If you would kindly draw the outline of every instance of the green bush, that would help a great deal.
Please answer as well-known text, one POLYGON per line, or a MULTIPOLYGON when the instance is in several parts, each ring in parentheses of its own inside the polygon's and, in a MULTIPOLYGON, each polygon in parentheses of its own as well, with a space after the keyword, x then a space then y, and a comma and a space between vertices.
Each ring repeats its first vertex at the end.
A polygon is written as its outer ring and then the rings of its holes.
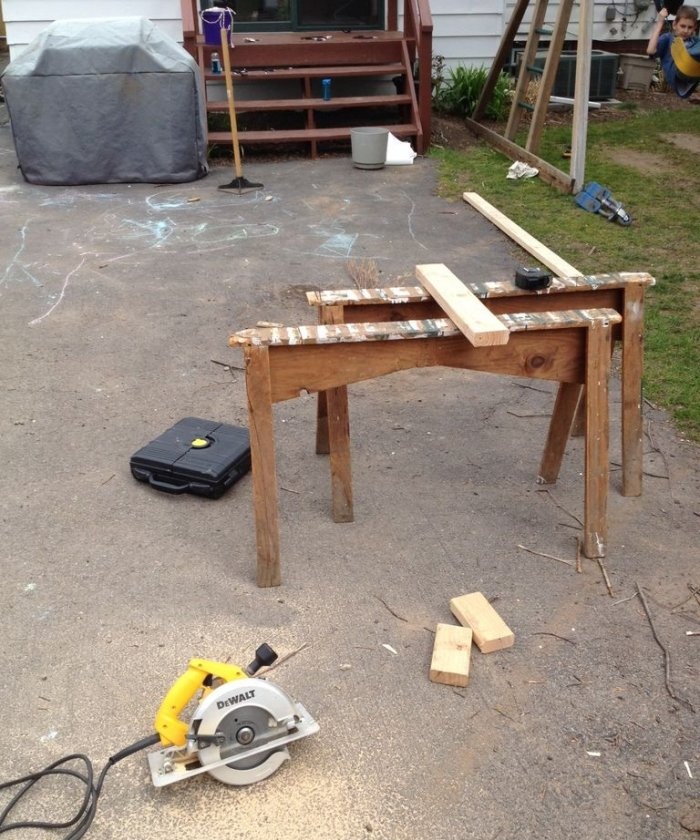
MULTIPOLYGON (((465 117, 471 116, 483 89, 488 75, 488 70, 484 67, 467 67, 460 65, 450 69, 448 77, 443 84, 437 87, 434 97, 435 108, 440 112, 465 117)), ((507 118, 511 100, 511 79, 504 72, 499 77, 484 115, 487 119, 501 121, 507 118)))

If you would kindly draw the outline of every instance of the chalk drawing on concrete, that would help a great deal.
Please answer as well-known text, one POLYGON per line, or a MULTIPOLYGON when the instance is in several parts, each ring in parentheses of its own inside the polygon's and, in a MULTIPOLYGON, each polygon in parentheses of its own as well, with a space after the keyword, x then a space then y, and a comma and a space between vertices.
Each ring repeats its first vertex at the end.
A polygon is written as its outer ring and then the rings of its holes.
POLYGON ((65 276, 60 293, 51 307, 41 316, 30 321, 28 325, 33 326, 38 324, 50 315, 57 308, 64 298, 71 278, 81 269, 85 262, 87 256, 83 255, 80 263, 76 266, 65 276))
POLYGON ((311 228, 315 236, 324 237, 323 242, 314 249, 312 253, 318 256, 323 256, 348 259, 358 238, 358 233, 347 233, 344 229, 339 226, 331 227, 312 225, 311 228))
POLYGON ((197 245, 201 246, 222 245, 229 247, 246 240, 278 235, 280 228, 272 224, 226 224, 203 222, 192 224, 176 224, 171 217, 160 219, 123 219, 119 229, 123 231, 122 238, 126 240, 140 240, 148 242, 146 248, 161 248, 167 244, 178 245, 197 245))
POLYGON ((29 265, 22 262, 20 258, 26 247, 27 229, 29 224, 29 220, 19 229, 19 237, 20 241, 19 246, 7 265, 0 281, 0 286, 9 286, 10 282, 22 282, 26 277, 36 286, 40 287, 43 285, 29 270, 29 265))

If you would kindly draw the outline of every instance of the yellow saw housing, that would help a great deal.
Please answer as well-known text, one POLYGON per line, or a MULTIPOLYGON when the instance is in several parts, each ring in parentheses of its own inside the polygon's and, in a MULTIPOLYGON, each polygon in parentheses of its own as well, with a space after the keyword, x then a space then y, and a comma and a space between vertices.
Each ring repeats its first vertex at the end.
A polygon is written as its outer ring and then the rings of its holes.
POLYGON ((319 726, 300 702, 295 701, 274 683, 256 675, 263 666, 270 667, 277 659, 277 653, 264 642, 255 650, 255 658, 246 668, 205 659, 191 659, 186 670, 171 687, 157 711, 154 726, 162 747, 148 754, 152 783, 158 788, 204 773, 226 784, 238 786, 248 785, 266 778, 278 770, 289 758, 288 744, 319 732, 319 726))
POLYGON ((189 724, 180 719, 180 714, 199 691, 200 700, 208 695, 216 686, 211 684, 216 680, 224 683, 248 678, 248 674, 239 666, 202 659, 192 659, 188 664, 188 668, 171 687, 157 712, 154 725, 163 747, 174 746, 183 747, 186 743, 189 724))

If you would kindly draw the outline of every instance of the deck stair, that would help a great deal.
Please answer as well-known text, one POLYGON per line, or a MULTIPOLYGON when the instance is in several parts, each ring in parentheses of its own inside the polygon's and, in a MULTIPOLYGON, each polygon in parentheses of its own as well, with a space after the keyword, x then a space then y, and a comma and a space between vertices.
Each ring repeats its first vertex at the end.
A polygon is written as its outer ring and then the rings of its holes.
MULTIPOLYGON (((424 145, 410 47, 402 32, 379 31, 336 32, 233 34, 231 56, 239 139, 242 145, 283 144, 304 144, 314 158, 332 141, 349 141, 353 126, 382 125, 398 137, 411 141, 418 152, 423 153, 424 145), (322 94, 322 79, 331 79, 331 99, 325 100, 322 94)), ((222 48, 205 43, 203 36, 196 35, 193 51, 205 81, 208 115, 220 114, 223 128, 209 127, 209 144, 231 144, 223 75, 211 73, 211 55, 222 48)))

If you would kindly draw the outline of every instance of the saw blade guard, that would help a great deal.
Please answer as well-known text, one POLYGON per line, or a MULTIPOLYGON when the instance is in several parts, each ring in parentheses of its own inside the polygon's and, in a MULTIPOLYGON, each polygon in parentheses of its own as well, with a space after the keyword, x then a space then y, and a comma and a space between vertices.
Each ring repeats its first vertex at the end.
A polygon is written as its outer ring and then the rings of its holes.
POLYGON ((210 775, 227 784, 246 785, 262 780, 276 771, 289 757, 285 744, 318 730, 318 726, 300 704, 295 704, 279 686, 259 678, 236 680, 215 689, 204 698, 197 709, 191 723, 190 737, 199 744, 198 757, 201 764, 210 775))

